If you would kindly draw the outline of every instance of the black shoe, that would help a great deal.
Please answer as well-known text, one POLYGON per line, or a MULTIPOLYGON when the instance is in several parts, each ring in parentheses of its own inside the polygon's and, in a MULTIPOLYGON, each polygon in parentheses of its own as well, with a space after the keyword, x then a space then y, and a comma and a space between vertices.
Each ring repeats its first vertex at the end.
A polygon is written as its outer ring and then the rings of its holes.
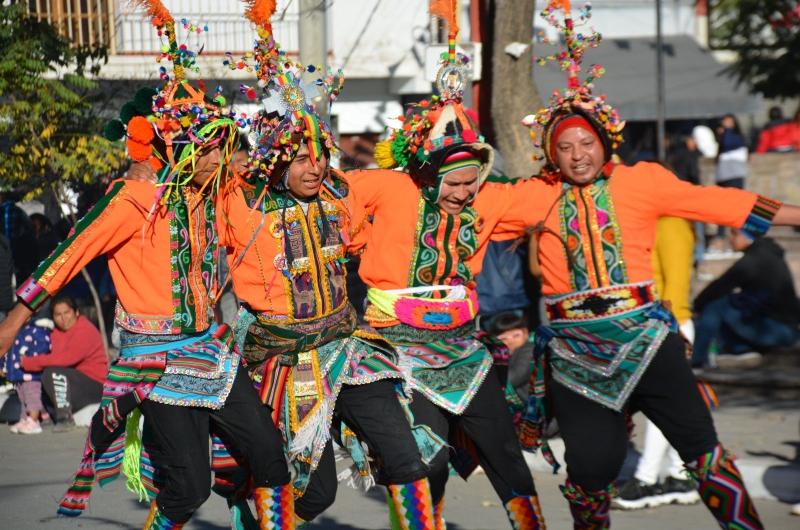
POLYGON ((689 478, 683 479, 668 476, 661 486, 664 496, 668 499, 670 503, 683 504, 694 504, 700 500, 699 494, 696 489, 697 485, 695 481, 689 478))
POLYGON ((670 502, 662 498, 663 493, 659 484, 647 484, 633 477, 620 488, 616 497, 612 499, 612 507, 628 510, 647 508, 669 503, 670 502))

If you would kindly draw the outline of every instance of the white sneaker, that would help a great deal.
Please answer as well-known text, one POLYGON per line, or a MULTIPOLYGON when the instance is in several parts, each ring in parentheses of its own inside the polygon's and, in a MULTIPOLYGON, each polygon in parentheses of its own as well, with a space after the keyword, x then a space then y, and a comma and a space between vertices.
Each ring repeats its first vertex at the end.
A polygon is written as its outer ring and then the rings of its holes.
POLYGON ((736 355, 724 354, 717 355, 716 360, 716 364, 718 368, 727 369, 749 369, 756 368, 762 364, 763 360, 763 356, 757 352, 748 352, 736 355))
POLYGON ((12 425, 11 425, 9 429, 11 433, 18 434, 19 432, 19 428, 29 420, 28 416, 25 417, 25 418, 12 425))
POLYGON ((19 434, 38 434, 42 433, 42 429, 39 422, 28 417, 26 423, 18 427, 16 433, 19 434))
POLYGON ((799 503, 792 505, 790 512, 791 515, 795 515, 800 516, 800 503, 799 503))

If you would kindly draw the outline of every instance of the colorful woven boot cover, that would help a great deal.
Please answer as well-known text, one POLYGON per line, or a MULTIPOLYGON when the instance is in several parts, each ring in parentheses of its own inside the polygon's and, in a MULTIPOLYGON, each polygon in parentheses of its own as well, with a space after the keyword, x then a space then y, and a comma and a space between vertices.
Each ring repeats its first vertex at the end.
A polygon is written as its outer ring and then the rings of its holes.
POLYGON ((435 530, 433 503, 430 490, 430 485, 427 478, 423 478, 410 483, 388 486, 388 491, 390 514, 390 519, 393 529, 397 528, 401 530, 435 530))
POLYGON ((259 530, 295 530, 294 499, 291 483, 287 484, 275 487, 259 487, 254 489, 253 493, 257 514, 259 530))
POLYGON ((446 522, 443 515, 444 507, 444 496, 434 505, 434 526, 435 530, 446 530, 446 522))
POLYGON ((158 508, 155 500, 151 502, 149 514, 144 526, 142 530, 178 530, 184 527, 184 523, 177 523, 171 520, 162 513, 158 508))
POLYGON ((603 490, 587 492, 568 478, 564 486, 560 487, 563 495, 568 501, 573 520, 573 530, 602 530, 610 528, 610 516, 609 509, 612 496, 613 484, 603 490))
POLYGON ((723 529, 738 530, 762 530, 764 527, 743 482, 741 475, 731 456, 718 444, 713 450, 702 455, 696 460, 686 466, 689 473, 698 483, 698 491, 701 498, 723 529))
POLYGON ((511 499, 504 505, 513 530, 545 530, 546 527, 537 495, 531 496, 518 496, 511 499))

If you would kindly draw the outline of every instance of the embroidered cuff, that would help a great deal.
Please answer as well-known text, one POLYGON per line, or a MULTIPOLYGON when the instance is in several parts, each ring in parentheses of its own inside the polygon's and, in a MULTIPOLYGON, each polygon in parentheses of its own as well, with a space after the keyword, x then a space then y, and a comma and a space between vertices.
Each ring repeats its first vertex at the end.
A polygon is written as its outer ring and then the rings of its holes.
POLYGON ((763 235, 768 231, 771 226, 774 216, 782 204, 780 201, 775 200, 759 195, 754 206, 745 221, 741 229, 754 239, 763 235))
POLYGON ((28 306, 32 311, 36 311, 50 296, 48 292, 31 277, 17 290, 17 294, 19 301, 28 306))

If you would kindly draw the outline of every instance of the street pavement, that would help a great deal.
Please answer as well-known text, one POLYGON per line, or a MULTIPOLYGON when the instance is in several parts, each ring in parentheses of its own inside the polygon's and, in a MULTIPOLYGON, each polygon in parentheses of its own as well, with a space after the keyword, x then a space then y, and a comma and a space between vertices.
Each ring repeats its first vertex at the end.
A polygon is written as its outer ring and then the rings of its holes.
MULTIPOLYGON (((55 516, 56 505, 78 463, 83 445, 85 429, 56 434, 47 429, 40 435, 13 435, 5 425, 0 425, 0 528, 7 530, 60 529, 139 529, 145 520, 147 506, 137 502, 125 488, 122 478, 104 488, 96 488, 87 512, 78 519, 59 518, 55 516)), ((720 438, 739 458, 739 462, 767 529, 794 530, 800 528, 800 517, 789 515, 790 502, 800 502, 800 401, 777 401, 750 396, 727 399, 723 396, 723 406, 714 413, 720 438)), ((451 478, 446 499, 446 513, 449 530, 501 530, 509 528, 504 511, 485 476, 479 473, 466 482, 456 477, 451 478)), ((384 496, 381 488, 375 488, 365 495, 341 484, 336 504, 307 529, 354 530, 371 530, 388 528, 384 496)), ((612 512, 613 528, 622 530, 645 529, 665 530, 680 529, 713 530, 719 527, 702 505, 689 506, 668 506, 632 512, 612 512)), ((534 476, 541 498, 544 513, 550 529, 571 529, 569 511, 557 488, 564 480, 564 474, 555 475, 543 469, 540 462, 534 464, 534 476)), ((213 494, 185 528, 206 530, 228 528, 227 510, 223 501, 213 494)), ((641 442, 641 419, 637 417, 634 445, 641 442)), ((625 471, 629 474, 635 463, 636 452, 632 450, 625 471)))

